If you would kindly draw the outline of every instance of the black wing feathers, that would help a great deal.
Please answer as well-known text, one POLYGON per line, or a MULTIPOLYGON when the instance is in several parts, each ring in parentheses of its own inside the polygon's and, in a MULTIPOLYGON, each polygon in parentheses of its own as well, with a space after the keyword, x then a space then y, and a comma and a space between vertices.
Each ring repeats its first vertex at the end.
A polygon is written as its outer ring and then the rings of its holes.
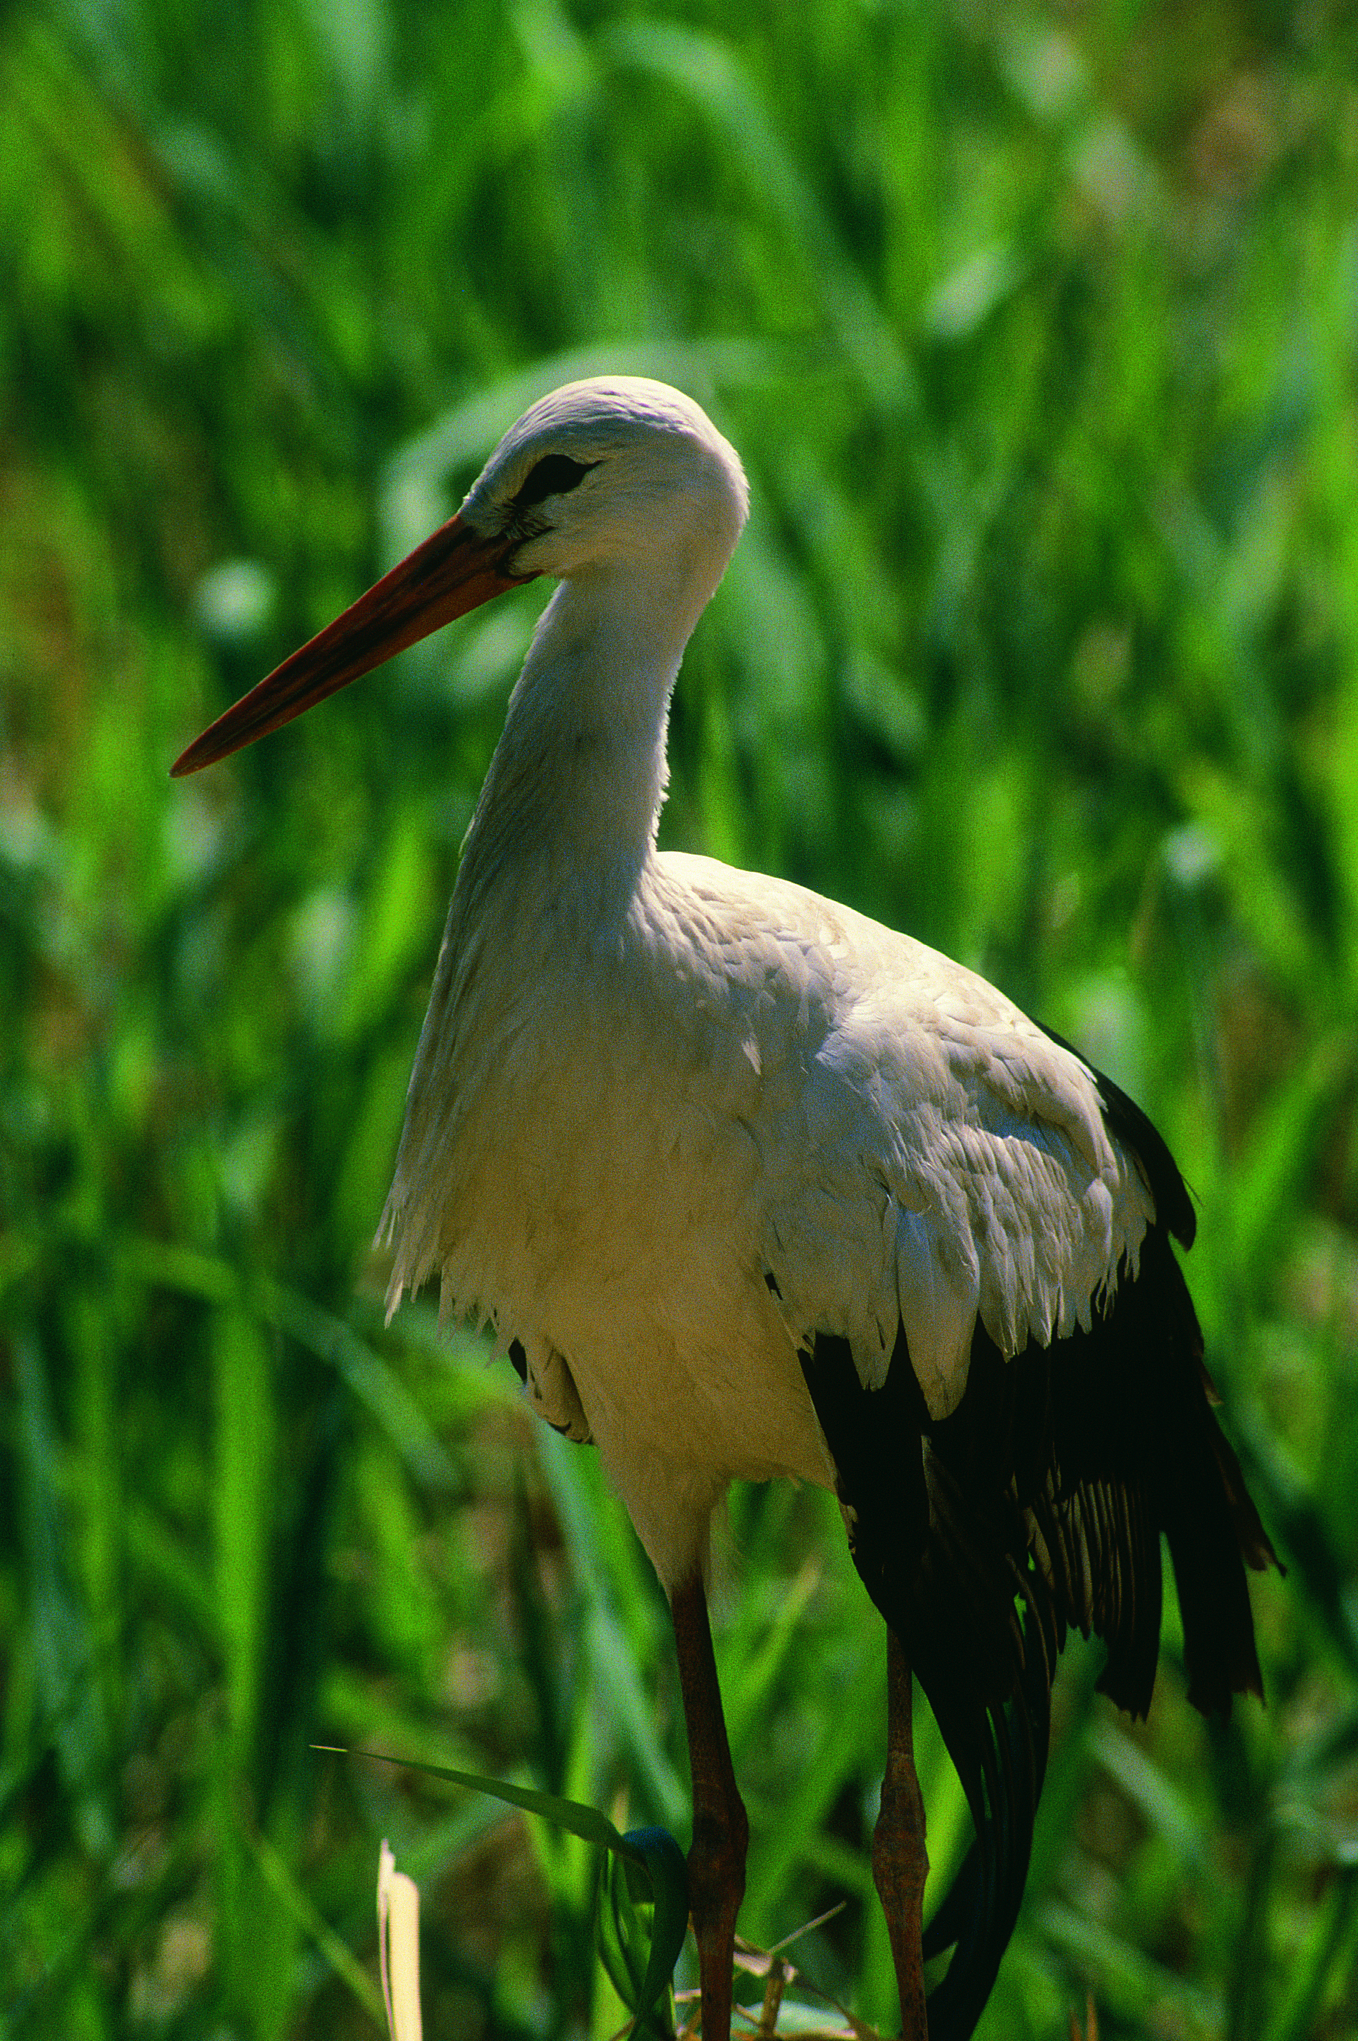
POLYGON ((1051 1602, 1031 1593, 1022 1513, 996 1472, 990 1440, 953 1418, 932 1428, 901 1334, 883 1387, 871 1392, 859 1380, 847 1340, 821 1335, 801 1363, 837 1472, 837 1485, 856 1565, 876 1605, 904 1643, 965 1791, 978 1839, 929 1933, 928 1955, 958 1944, 947 1975, 928 1997, 931 2041, 965 2041, 986 2002, 1021 1904, 1048 1745, 1050 1680, 1064 1628, 1051 1602))
POLYGON ((1049 1740, 1051 1677, 1069 1625, 1102 1638, 1108 1653, 1099 1684, 1122 1708, 1144 1715, 1152 1697, 1161 1628, 1163 1534, 1178 1582, 1190 1700, 1201 1710, 1229 1713, 1233 1693, 1262 1690, 1244 1567, 1277 1563, 1236 1461, 1214 1418, 1198 1323, 1169 1235, 1188 1245, 1196 1228, 1192 1202, 1166 1145, 1139 1107, 1094 1070, 1109 1132, 1138 1158, 1158 1213, 1141 1246, 1135 1278, 1124 1262, 1111 1296, 1096 1301, 1091 1327, 1005 1360, 979 1322, 972 1343, 967 1391, 951 1417, 931 1422, 901 1332, 882 1388, 864 1389, 845 1340, 821 1334, 801 1364, 835 1467, 855 1562, 874 1602, 903 1643, 967 1794, 977 1839, 925 1937, 927 1956, 956 1945, 948 1972, 928 1998, 932 2041, 969 2035, 987 1998, 1021 1903, 1049 1740))

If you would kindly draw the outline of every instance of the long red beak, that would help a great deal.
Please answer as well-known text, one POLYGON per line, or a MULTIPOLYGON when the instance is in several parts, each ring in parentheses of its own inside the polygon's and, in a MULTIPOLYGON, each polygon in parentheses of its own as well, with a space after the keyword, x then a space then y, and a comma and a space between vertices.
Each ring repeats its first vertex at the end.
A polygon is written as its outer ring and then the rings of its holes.
POLYGON ((189 775, 266 735, 446 623, 528 579, 511 575, 504 564, 515 543, 500 536, 487 541, 455 515, 336 619, 223 714, 187 748, 170 769, 173 777, 189 775))

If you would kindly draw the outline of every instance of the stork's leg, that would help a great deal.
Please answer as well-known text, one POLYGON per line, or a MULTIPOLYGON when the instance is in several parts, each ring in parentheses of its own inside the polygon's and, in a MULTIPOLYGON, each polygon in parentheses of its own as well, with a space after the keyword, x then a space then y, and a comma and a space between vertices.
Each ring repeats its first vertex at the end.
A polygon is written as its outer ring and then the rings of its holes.
POLYGON ((737 1914, 744 1891, 748 1822, 735 1780, 723 1714, 705 1596, 700 1574, 696 1570, 672 1595, 671 1604, 690 1757, 693 1805, 693 1843, 688 1858, 691 1914, 699 1954, 703 2041, 728 2041, 731 2017, 734 1937, 737 1914))
POLYGON ((928 2041, 921 1942, 923 1897, 928 1868, 923 1803, 913 1760, 911 1668, 896 1632, 888 1629, 888 1731, 886 1768, 872 1850, 873 1875, 888 1927, 900 1997, 904 2041, 928 2041))

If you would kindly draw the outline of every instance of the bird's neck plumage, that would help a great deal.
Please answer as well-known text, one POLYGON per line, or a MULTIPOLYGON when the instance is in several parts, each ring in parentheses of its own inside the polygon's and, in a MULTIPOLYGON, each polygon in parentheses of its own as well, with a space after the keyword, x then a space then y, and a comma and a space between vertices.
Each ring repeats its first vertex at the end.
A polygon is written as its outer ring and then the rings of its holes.
POLYGON ((634 559, 591 568, 561 583, 538 624, 468 836, 457 888, 467 909, 500 883, 520 884, 531 871, 555 893, 560 887, 630 891, 653 847, 667 779, 666 736, 670 695, 687 640, 725 563, 697 573, 692 561, 649 563, 645 573, 634 559))
MULTIPOLYGON (((590 981, 589 960, 600 938, 615 957, 650 861, 666 775, 665 738, 670 693, 687 638, 725 563, 724 554, 707 579, 690 576, 667 588, 661 576, 601 570, 563 580, 539 623, 466 839, 410 1090, 396 1173, 382 1228, 397 1246, 389 1307, 440 1263, 440 1228, 459 1229, 443 1212, 449 1191, 476 1190, 506 1136, 505 1114, 536 1114, 540 1103, 531 1089, 506 1093, 499 1083, 512 1042, 521 1069, 527 1037, 561 1028, 563 1000, 577 1000, 590 981), (478 1120, 489 1098, 492 1128, 478 1120)), ((497 1309, 495 1284, 478 1277, 456 1292, 464 1303, 497 1309)))

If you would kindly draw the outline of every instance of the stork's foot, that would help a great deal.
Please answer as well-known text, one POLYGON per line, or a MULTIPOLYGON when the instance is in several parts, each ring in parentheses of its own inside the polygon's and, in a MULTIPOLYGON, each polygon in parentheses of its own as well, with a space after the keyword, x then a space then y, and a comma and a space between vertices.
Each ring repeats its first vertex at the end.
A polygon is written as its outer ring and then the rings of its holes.
POLYGON ((670 1597, 690 1754, 694 1812, 693 1841, 688 1860, 691 1916, 699 1955, 703 2041, 730 2041, 736 1918, 744 1891, 748 1822, 735 1782, 722 1710, 704 1591, 700 1575, 696 1572, 670 1597))
POLYGON ((900 1997, 903 2041, 927 2041, 928 2029, 921 1948, 923 1895, 928 1871, 924 1808, 913 1759, 911 1671, 896 1633, 888 1630, 888 1747, 879 1818, 874 1832, 872 1862, 874 1880, 887 1923, 900 1997))

